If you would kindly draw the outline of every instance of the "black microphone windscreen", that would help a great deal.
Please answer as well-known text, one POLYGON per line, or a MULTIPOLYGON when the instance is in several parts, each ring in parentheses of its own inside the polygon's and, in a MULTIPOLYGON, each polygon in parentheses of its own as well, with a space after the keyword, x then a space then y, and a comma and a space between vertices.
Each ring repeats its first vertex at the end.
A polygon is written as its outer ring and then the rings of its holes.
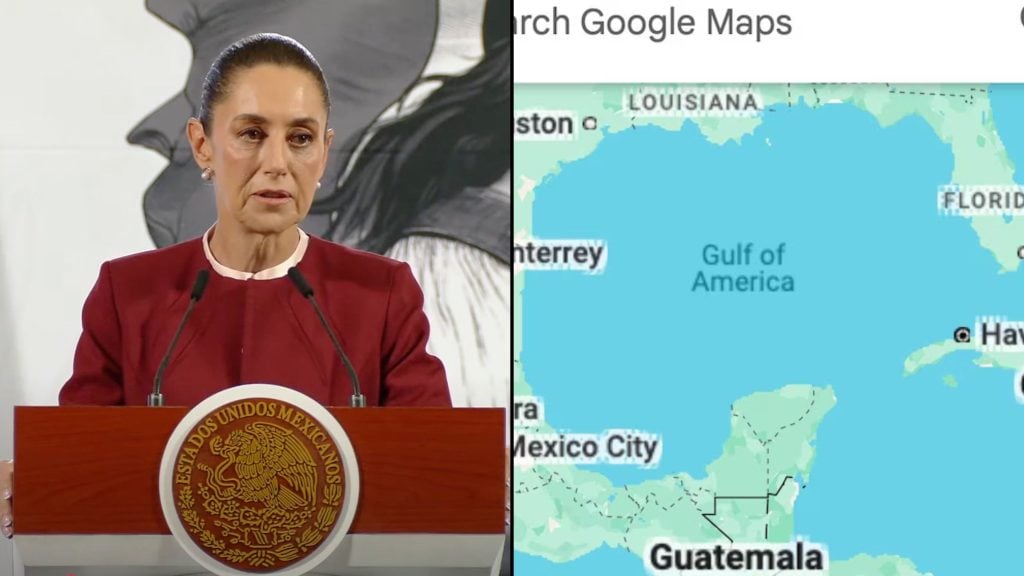
POLYGON ((293 266, 288 270, 287 274, 302 295, 307 298, 313 296, 313 290, 299 270, 298 268, 293 266))
POLYGON ((197 274, 195 282, 191 294, 191 299, 195 301, 199 300, 203 294, 209 278, 209 271, 206 269, 201 269, 197 274))

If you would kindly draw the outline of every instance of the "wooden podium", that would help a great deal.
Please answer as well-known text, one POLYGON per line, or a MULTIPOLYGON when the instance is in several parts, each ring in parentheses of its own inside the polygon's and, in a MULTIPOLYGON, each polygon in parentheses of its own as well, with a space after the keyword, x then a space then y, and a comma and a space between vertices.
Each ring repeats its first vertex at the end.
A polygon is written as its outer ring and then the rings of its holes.
MULTIPOLYGON (((118 576, 207 574, 175 541, 164 519, 159 498, 158 476, 165 443, 188 409, 183 407, 16 407, 15 412, 15 543, 28 576, 118 576)), ((498 409, 373 408, 328 408, 347 432, 357 456, 361 484, 358 505, 349 533, 334 553, 310 574, 397 575, 488 575, 502 549, 504 534, 504 410, 498 409)))

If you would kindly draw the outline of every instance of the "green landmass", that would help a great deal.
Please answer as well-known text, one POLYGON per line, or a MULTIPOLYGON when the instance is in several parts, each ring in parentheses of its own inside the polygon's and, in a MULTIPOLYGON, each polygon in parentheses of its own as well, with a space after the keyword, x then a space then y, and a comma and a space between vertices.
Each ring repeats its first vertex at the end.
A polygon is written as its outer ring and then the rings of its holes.
POLYGON ((937 343, 931 344, 914 351, 908 355, 904 362, 904 376, 910 376, 915 374, 921 369, 927 366, 935 364, 948 355, 958 351, 971 351, 975 349, 973 345, 969 343, 958 343, 950 339, 937 343))
POLYGON ((952 340, 946 340, 941 342, 930 344, 910 353, 904 361, 904 376, 912 376, 925 367, 937 364, 949 355, 960 352, 975 352, 979 355, 973 360, 974 364, 982 368, 994 368, 1017 371, 1024 367, 1024 353, 1018 352, 977 351, 973 344, 967 343, 957 343, 952 340))
POLYGON ((1024 353, 1018 352, 987 352, 980 355, 974 362, 977 365, 983 367, 993 367, 1003 369, 1016 371, 1024 367, 1024 353))
MULTIPOLYGON (((731 540, 739 542, 787 542, 792 541, 794 505, 802 483, 809 478, 814 459, 813 443, 819 424, 836 402, 832 389, 803 385, 790 385, 776 391, 756 393, 740 399, 729 408, 732 429, 719 457, 706 467, 706 476, 699 479, 680 473, 637 484, 616 487, 602 475, 571 465, 517 466, 514 473, 515 511, 513 521, 514 544, 517 551, 538 555, 552 562, 568 562, 603 545, 625 548, 639 557, 651 539, 665 537, 687 542, 711 542, 731 540), (702 515, 716 513, 709 520, 702 515)), ((557 413, 559 407, 546 405, 547 413, 557 413)))

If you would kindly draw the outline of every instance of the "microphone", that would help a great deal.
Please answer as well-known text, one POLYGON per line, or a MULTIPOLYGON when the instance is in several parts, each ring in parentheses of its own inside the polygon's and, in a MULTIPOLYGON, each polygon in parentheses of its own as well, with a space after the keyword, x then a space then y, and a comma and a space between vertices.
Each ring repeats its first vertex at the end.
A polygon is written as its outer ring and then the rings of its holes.
POLYGON ((287 273, 289 278, 299 291, 312 305, 322 325, 327 332, 336 351, 347 371, 353 386, 353 393, 351 400, 351 407, 366 407, 365 398, 362 394, 359 380, 351 363, 340 344, 335 333, 327 321, 314 296, 313 290, 297 267, 292 266, 287 273))
POLYGON ((155 407, 164 406, 161 390, 163 376, 168 364, 175 346, 186 323, 192 312, 195 305, 202 296, 209 278, 209 271, 205 269, 200 269, 197 274, 192 289, 188 306, 174 335, 166 353, 162 359, 154 378, 153 392, 147 397, 147 406, 155 407))

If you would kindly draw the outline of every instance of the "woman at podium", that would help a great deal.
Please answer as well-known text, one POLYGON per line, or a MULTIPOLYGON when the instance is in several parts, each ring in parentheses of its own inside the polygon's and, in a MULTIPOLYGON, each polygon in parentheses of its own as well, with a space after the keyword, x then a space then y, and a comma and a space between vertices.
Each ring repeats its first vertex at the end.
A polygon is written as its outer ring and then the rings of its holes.
POLYGON ((448 406, 451 402, 441 361, 425 352, 429 329, 420 288, 406 264, 311 237, 298 227, 310 208, 324 172, 332 139, 328 86, 317 60, 292 38, 263 33, 239 41, 226 49, 214 62, 204 81, 199 118, 188 119, 187 133, 199 174, 209 183, 217 205, 217 222, 201 238, 104 263, 83 308, 83 331, 74 357, 73 374, 60 391, 60 404, 145 404, 163 362, 161 391, 166 405, 193 405, 219 390, 241 383, 272 383, 296 389, 327 405, 349 405, 357 379, 367 405, 448 406), (310 291, 338 340, 339 351, 308 297, 310 291))
MULTIPOLYGON (((332 139, 328 86, 319 64, 306 48, 289 37, 261 33, 232 44, 214 61, 202 87, 200 117, 188 120, 187 133, 200 176, 209 183, 217 205, 217 222, 200 238, 104 263, 83 308, 83 330, 75 352, 72 375, 58 395, 61 405, 141 405, 153 397, 154 384, 159 380, 163 404, 193 406, 217 391, 242 383, 271 383, 295 389, 326 405, 364 404, 370 406, 451 406, 449 391, 442 362, 425 351, 430 328, 423 310, 423 295, 407 264, 309 236, 299 226, 310 208, 324 172, 332 139)), ((9 538, 14 531, 10 510, 12 461, 0 461, 0 533, 9 538)))

